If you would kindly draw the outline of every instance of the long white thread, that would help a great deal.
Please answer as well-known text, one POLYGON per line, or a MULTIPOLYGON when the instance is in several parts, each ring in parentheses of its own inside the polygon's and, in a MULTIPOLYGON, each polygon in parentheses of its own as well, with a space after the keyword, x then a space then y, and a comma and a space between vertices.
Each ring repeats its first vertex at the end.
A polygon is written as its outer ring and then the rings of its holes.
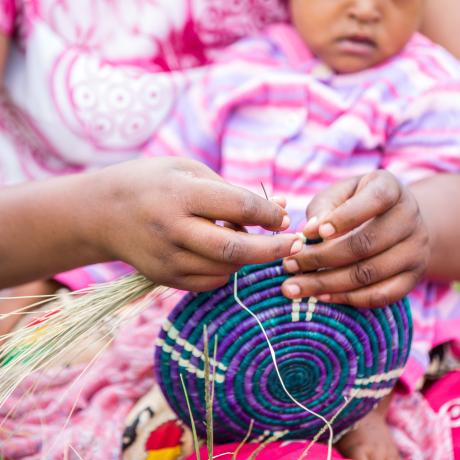
POLYGON ((327 456, 327 460, 331 460, 332 456, 333 434, 332 425, 321 415, 308 408, 291 395, 291 394, 286 387, 279 370, 274 349, 271 343, 267 333, 263 325, 259 319, 240 299, 238 295, 238 287, 237 283, 239 274, 235 273, 234 278, 234 292, 233 292, 235 301, 249 314, 255 319, 263 334, 268 345, 276 373, 283 389, 286 394, 298 407, 321 420, 325 425, 329 431, 328 449, 327 456))

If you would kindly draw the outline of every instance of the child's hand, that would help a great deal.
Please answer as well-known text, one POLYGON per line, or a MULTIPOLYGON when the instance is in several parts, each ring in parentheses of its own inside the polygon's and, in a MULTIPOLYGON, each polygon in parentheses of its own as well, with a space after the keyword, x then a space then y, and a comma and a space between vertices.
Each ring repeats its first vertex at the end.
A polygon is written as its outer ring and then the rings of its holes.
POLYGON ((86 240, 98 242, 98 246, 106 249, 106 260, 119 259, 127 262, 158 283, 182 289, 199 291, 214 288, 226 283, 230 275, 244 264, 269 262, 301 251, 301 241, 294 235, 252 235, 216 225, 215 220, 227 221, 240 226, 257 225, 273 231, 285 230, 289 225, 289 219, 283 206, 267 200, 244 189, 230 185, 203 164, 191 160, 175 158, 156 158, 129 162, 108 168, 92 175, 92 192, 88 197, 86 222, 95 221, 86 240))
POLYGON ((284 295, 291 298, 314 296, 328 302, 351 304, 358 307, 378 307, 399 300, 411 290, 425 273, 430 256, 430 245, 428 232, 419 211, 417 202, 408 188, 401 185, 393 175, 383 170, 379 170, 366 175, 342 181, 320 193, 313 199, 307 210, 308 222, 304 232, 307 238, 322 236, 324 243, 307 246, 296 256, 285 259, 285 267, 288 271, 304 273, 285 281, 283 288, 284 295))

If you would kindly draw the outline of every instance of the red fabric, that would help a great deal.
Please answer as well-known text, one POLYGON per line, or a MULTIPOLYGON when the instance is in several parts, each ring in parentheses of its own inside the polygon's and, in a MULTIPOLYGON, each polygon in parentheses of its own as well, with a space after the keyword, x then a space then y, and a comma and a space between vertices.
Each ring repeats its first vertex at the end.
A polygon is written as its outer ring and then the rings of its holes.
POLYGON ((161 449, 175 447, 179 445, 183 434, 183 429, 180 425, 176 419, 171 421, 167 421, 151 433, 147 441, 145 446, 146 450, 159 450, 161 449))

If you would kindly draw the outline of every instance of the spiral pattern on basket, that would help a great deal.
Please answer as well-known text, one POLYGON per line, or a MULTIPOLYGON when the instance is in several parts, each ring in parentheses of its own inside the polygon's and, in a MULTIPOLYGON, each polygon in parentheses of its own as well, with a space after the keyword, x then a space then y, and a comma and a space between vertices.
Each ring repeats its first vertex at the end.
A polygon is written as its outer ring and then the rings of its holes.
MULTIPOLYGON (((357 309, 349 306, 323 303, 311 297, 292 301, 281 294, 281 284, 289 275, 283 271, 281 263, 246 266, 238 273, 238 297, 261 321, 273 346, 281 375, 289 392, 303 405, 330 420, 342 408, 333 424, 335 436, 350 427, 372 409, 379 400, 391 391, 407 360, 412 334, 412 327, 409 304, 406 299, 381 309, 357 309)), ((186 295, 172 311, 159 336, 155 354, 156 373, 163 392, 172 408, 185 423, 191 424, 180 377, 182 373, 199 435, 204 437, 206 432, 203 326, 207 326, 212 371, 216 365, 215 394, 213 406, 215 440, 221 442, 243 440, 252 419, 254 423, 252 438, 260 438, 289 431, 285 438, 312 438, 325 425, 320 419, 306 412, 291 401, 284 391, 277 376, 267 342, 256 320, 235 302, 233 282, 229 282, 225 287, 204 293, 186 295), (218 340, 216 363, 211 356, 216 336, 218 340)))

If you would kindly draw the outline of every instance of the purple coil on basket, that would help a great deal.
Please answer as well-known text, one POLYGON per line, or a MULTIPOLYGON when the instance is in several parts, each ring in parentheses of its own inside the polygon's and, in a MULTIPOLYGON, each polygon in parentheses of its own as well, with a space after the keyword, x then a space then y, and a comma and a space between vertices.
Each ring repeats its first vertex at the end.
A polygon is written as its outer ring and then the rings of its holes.
MULTIPOLYGON (((369 412, 379 400, 390 392, 401 373, 408 357, 412 333, 410 308, 406 299, 380 309, 357 309, 350 306, 324 303, 310 297, 293 301, 281 295, 281 285, 288 277, 279 261, 271 264, 245 266, 238 274, 238 297, 262 323, 275 352, 279 370, 286 388, 298 402, 331 421, 336 437, 369 412)), ((286 432, 285 439, 312 438, 324 427, 324 422, 295 404, 282 388, 264 333, 256 320, 236 302, 233 281, 223 287, 206 293, 186 295, 172 311, 159 336, 155 353, 156 374, 163 392, 171 407, 184 422, 191 423, 180 375, 184 381, 197 431, 204 438, 206 433, 204 329, 206 325, 211 361, 211 373, 215 365, 215 392, 213 404, 214 438, 217 442, 242 441, 253 421, 252 438, 286 432), (215 364, 211 357, 216 337, 218 344, 215 364)))

